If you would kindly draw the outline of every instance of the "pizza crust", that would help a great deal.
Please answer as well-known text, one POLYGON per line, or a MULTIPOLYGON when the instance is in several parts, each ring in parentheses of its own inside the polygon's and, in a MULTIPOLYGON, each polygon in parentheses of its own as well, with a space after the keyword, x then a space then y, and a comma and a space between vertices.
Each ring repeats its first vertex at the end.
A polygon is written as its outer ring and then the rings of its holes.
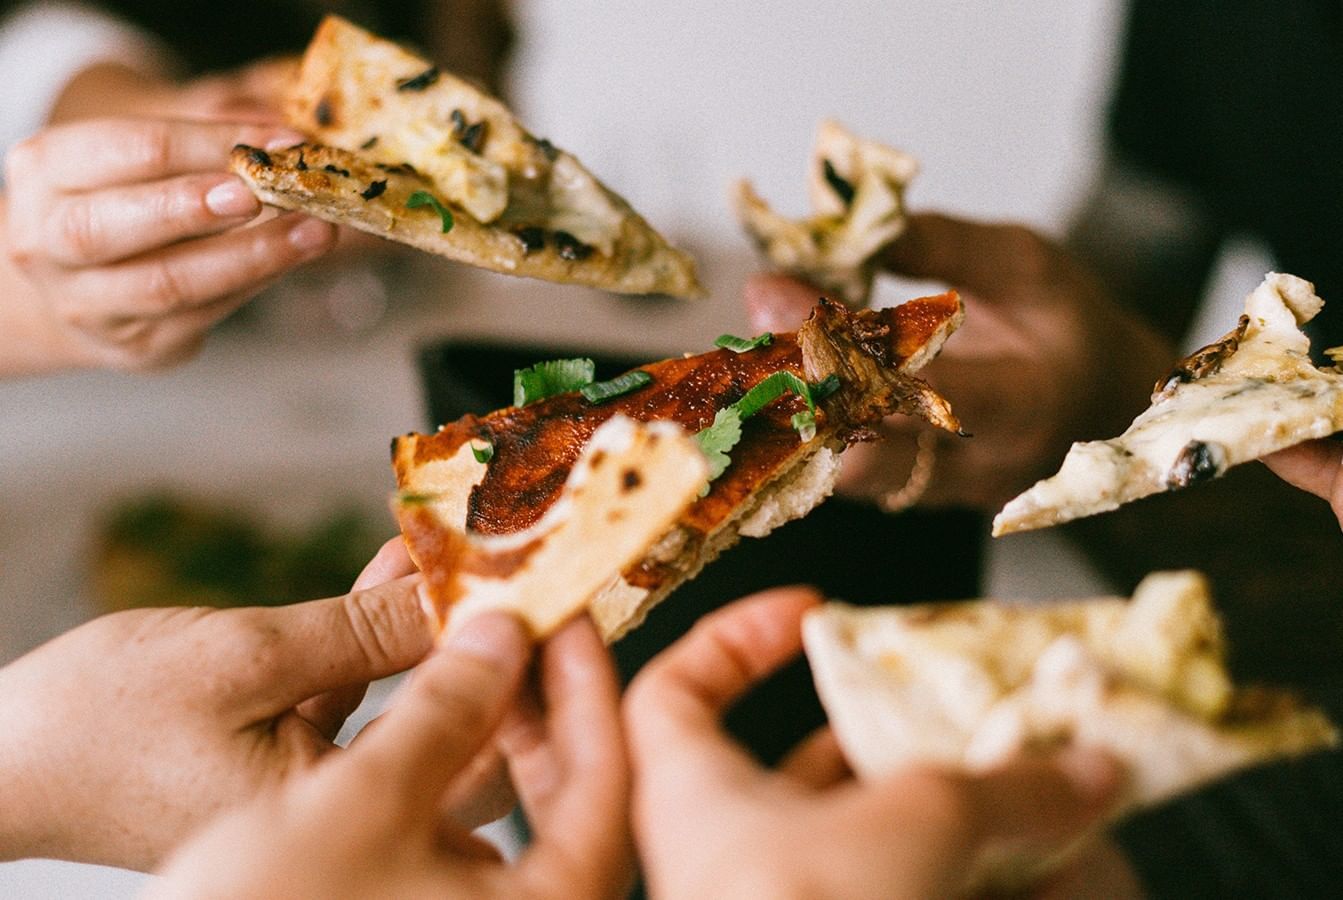
POLYGON ((1235 331, 1181 362, 1156 388, 1151 406, 1117 439, 1072 444, 1059 472, 1009 502, 993 521, 993 535, 1044 527, 1111 510, 1137 499, 1220 476, 1231 467, 1308 440, 1324 437, 1343 429, 1343 374, 1314 367, 1309 358, 1309 340, 1299 327, 1319 313, 1323 303, 1309 282, 1291 275, 1271 273, 1246 300, 1245 315, 1235 331))
POLYGON ((257 165, 255 148, 239 148, 232 165, 263 201, 396 240, 471 265, 500 272, 627 293, 659 293, 682 297, 702 296, 691 257, 673 247, 571 155, 527 131, 502 102, 392 42, 383 40, 336 16, 328 16, 315 34, 285 105, 288 123, 314 137, 301 158, 319 158, 322 166, 301 170, 296 152, 270 153, 274 166, 257 165), (403 201, 415 190, 425 190, 450 209, 456 224, 445 234, 433 209, 406 210, 403 201), (386 180, 389 196, 381 203, 355 203, 374 180, 386 180))
POLYGON ((899 151, 856 136, 834 121, 824 121, 819 128, 807 185, 814 215, 806 220, 792 220, 774 212, 745 179, 737 184, 733 202, 740 223, 775 267, 810 281, 824 292, 858 308, 868 302, 875 273, 874 256, 903 232, 905 225, 903 192, 918 169, 913 158, 899 151))
MULTIPOLYGON (((876 780, 908 766, 929 764, 976 772, 991 770, 1023 752, 1069 744, 1102 748, 1124 763, 1130 775, 1116 817, 1137 807, 1153 804, 1249 765, 1334 745, 1338 735, 1323 713, 1301 705, 1288 694, 1260 688, 1233 689, 1225 670, 1223 645, 1204 579, 1192 571, 1149 575, 1129 602, 1119 598, 1019 605, 994 601, 862 609, 831 603, 810 614, 804 624, 804 643, 819 693, 845 757, 860 777, 876 780)), ((1020 887, 1063 862, 1058 856, 1047 859, 1006 858, 981 860, 974 881, 980 888, 1020 887)))

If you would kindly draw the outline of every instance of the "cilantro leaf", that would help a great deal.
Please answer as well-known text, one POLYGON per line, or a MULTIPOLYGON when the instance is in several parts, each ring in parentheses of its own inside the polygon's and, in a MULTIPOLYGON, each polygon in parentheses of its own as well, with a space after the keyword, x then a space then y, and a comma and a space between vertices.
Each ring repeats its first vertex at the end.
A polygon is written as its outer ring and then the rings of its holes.
POLYGON ((791 419, 792 426, 799 434, 800 440, 805 443, 815 438, 817 425, 814 411, 808 410, 793 415, 791 419))
POLYGON ((720 335, 714 342, 715 347, 731 350, 736 353, 743 353, 761 347, 770 345, 773 340, 772 332, 765 332, 754 338, 748 339, 729 334, 720 335))
POLYGON ((426 191, 417 191, 412 193, 406 202, 406 207, 412 209, 427 206, 432 207, 439 215, 442 224, 441 233, 447 233, 454 227, 454 219, 450 210, 432 194, 426 191))
POLYGON ((590 403, 599 404, 631 392, 649 384, 654 380, 650 374, 642 370, 633 370, 610 380, 588 384, 580 389, 582 394, 590 403))
POLYGON ((521 407, 555 395, 578 390, 592 383, 594 379, 595 367, 593 360, 584 358, 544 361, 525 369, 514 370, 514 405, 521 407))
MULTIPOLYGON (((712 424, 703 429, 695 435, 694 439, 705 454, 709 464, 709 481, 714 480, 722 474, 730 463, 729 453, 742 438, 742 417, 735 406, 729 406, 717 411, 712 424)), ((702 494, 707 493, 708 488, 707 483, 702 494)))

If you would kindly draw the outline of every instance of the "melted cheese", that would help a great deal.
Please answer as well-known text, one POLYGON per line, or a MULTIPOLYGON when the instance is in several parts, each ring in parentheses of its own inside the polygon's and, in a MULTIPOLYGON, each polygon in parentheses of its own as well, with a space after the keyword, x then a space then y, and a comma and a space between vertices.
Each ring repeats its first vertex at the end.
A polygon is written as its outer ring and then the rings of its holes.
POLYGON ((1074 444, 1057 475, 1042 481, 1007 504, 994 520, 994 535, 1051 525, 1110 510, 1135 499, 1223 474, 1230 467, 1307 440, 1326 436, 1343 428, 1343 374, 1316 369, 1308 359, 1309 342, 1298 326, 1319 310, 1321 304, 1308 283, 1289 275, 1270 274, 1245 303, 1251 321, 1243 341, 1215 373, 1177 386, 1138 417, 1123 435, 1110 440, 1074 444))

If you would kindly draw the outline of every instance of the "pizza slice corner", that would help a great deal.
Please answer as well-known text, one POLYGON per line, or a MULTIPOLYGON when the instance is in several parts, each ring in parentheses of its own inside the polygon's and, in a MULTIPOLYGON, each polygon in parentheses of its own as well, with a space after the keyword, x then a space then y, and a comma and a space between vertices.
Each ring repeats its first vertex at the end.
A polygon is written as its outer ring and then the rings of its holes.
POLYGON ((1343 431, 1343 375, 1336 368, 1317 368, 1310 359, 1310 338, 1300 329, 1324 308, 1311 283, 1292 275, 1271 272, 1247 298, 1237 328, 1187 357, 1156 384, 1150 405, 1123 434, 1113 439, 1072 444, 1057 474, 1038 483, 1005 505, 992 522, 994 536, 1049 526, 1108 511, 1152 494, 1180 489, 1224 474, 1229 468, 1300 443, 1343 431))

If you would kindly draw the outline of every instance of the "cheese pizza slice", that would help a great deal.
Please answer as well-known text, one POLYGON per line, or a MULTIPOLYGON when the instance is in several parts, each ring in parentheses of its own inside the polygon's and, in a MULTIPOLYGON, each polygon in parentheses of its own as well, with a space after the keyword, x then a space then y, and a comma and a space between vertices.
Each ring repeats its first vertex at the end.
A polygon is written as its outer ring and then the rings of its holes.
MULTIPOLYGON (((1338 734, 1325 716, 1284 692, 1258 687, 1236 688, 1226 672, 1220 625, 1212 611, 1206 581, 1193 571, 1152 574, 1139 585, 1132 599, 1108 598, 1066 602, 1008 603, 993 600, 863 609, 828 603, 804 621, 804 643, 817 688, 845 757, 860 777, 877 779, 912 764, 932 764, 975 772, 993 769, 1019 753, 1069 744, 1102 748, 1123 762, 1128 770, 1126 793, 1115 815, 1151 804, 1256 763, 1335 745, 1338 734)), ((983 858, 973 879, 977 889, 1016 890, 1047 873, 1061 859, 983 858)))
POLYGON ((818 132, 807 185, 814 215, 806 220, 792 220, 773 211, 746 180, 738 183, 733 200, 739 220, 773 265, 785 272, 803 277, 826 292, 856 307, 867 305, 875 273, 874 256, 903 233, 905 222, 903 191, 918 169, 914 159, 900 151, 857 137, 834 121, 824 121, 818 132))
POLYGON ((1308 440, 1326 436, 1343 429, 1343 374, 1311 364, 1308 338, 1299 327, 1316 316, 1324 305, 1309 282, 1290 275, 1271 273, 1246 299, 1245 312, 1234 331, 1185 359, 1156 386, 1151 405, 1119 438, 1072 445, 1059 472, 1009 502, 993 521, 994 535, 1048 526, 1107 511, 1134 500, 1217 477, 1231 467, 1308 440))
POLYGON ((232 167, 263 201, 399 241, 468 264, 500 272, 627 293, 658 293, 687 297, 701 295, 692 259, 672 246, 570 154, 528 132, 501 101, 396 44, 377 37, 334 15, 320 25, 307 51, 285 110, 289 124, 313 136, 314 142, 276 153, 240 145, 233 153, 232 167))
MULTIPOLYGON (((953 292, 878 311, 850 312, 840 304, 823 299, 796 334, 763 335, 750 341, 723 336, 721 350, 648 364, 609 382, 591 383, 591 370, 574 382, 587 360, 557 361, 517 373, 515 405, 483 416, 467 416, 429 435, 407 434, 393 441, 393 461, 400 492, 397 513, 412 556, 424 574, 436 604, 448 611, 456 597, 437 588, 437 572, 450 561, 441 548, 462 534, 510 535, 529 528, 548 514, 573 466, 601 424, 620 414, 641 421, 670 420, 694 435, 710 461, 711 481, 701 478, 704 493, 630 563, 613 556, 602 569, 608 581, 589 608, 605 638, 611 642, 640 623, 654 605, 742 536, 756 537, 805 514, 830 494, 838 473, 838 454, 851 442, 875 437, 869 426, 896 412, 912 413, 953 432, 960 427, 947 402, 912 374, 931 359, 964 316, 959 298, 953 292)), ((593 534, 593 550, 598 553, 607 538, 593 534)))

